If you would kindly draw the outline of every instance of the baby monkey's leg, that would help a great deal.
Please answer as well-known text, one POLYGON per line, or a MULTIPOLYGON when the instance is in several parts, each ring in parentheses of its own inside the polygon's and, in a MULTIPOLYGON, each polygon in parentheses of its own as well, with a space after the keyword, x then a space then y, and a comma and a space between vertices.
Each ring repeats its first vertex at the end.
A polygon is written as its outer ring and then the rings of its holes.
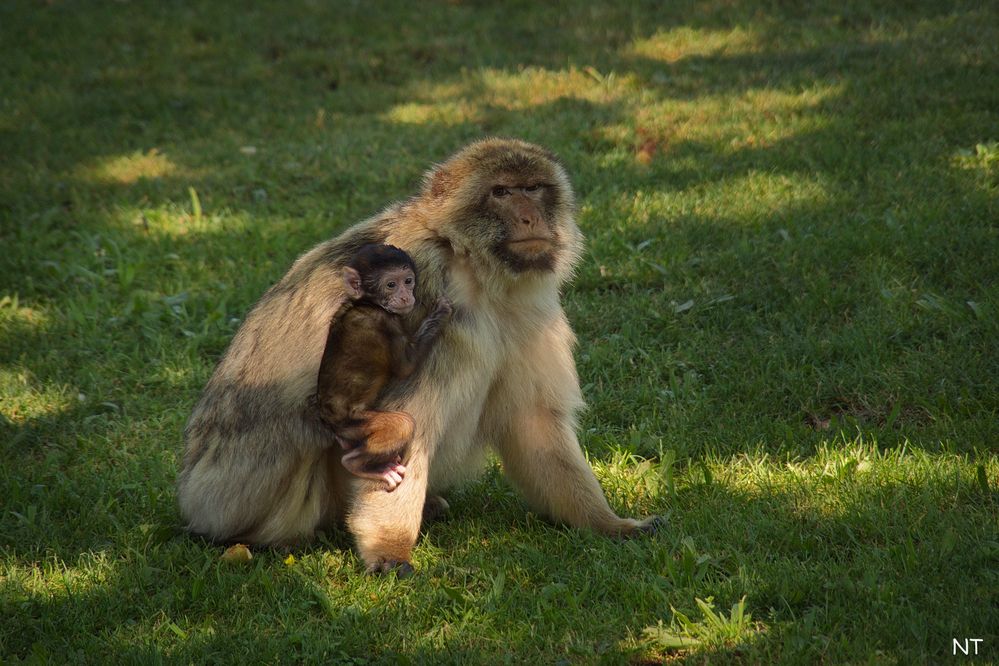
POLYGON ((415 429, 415 420, 406 412, 383 412, 371 410, 360 414, 352 424, 339 429, 338 440, 347 451, 341 459, 343 466, 358 477, 384 481, 391 492, 402 482, 406 467, 401 462, 415 429))

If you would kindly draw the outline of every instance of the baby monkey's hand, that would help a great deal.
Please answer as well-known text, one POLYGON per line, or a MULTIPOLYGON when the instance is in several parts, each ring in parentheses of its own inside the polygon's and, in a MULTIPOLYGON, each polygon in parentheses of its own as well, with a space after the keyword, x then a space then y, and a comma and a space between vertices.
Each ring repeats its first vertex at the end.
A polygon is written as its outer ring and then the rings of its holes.
POLYGON ((445 296, 441 296, 437 301, 435 305, 435 309, 432 316, 438 318, 444 318, 450 316, 453 311, 453 302, 445 296))

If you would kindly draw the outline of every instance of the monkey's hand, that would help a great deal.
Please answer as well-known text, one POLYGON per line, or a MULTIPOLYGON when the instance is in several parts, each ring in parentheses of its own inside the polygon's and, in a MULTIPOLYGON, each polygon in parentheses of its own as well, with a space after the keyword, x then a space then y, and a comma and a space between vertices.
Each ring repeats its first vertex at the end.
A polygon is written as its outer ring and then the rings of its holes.
POLYGON ((453 302, 445 296, 441 296, 437 301, 435 305, 435 310, 431 316, 436 318, 443 319, 449 317, 453 311, 453 302))
POLYGON ((397 376, 406 377, 414 371, 428 354, 433 342, 440 334, 443 326, 450 317, 453 310, 452 302, 446 297, 441 296, 436 302, 434 311, 425 318, 413 338, 405 347, 405 370, 396 373, 397 376))

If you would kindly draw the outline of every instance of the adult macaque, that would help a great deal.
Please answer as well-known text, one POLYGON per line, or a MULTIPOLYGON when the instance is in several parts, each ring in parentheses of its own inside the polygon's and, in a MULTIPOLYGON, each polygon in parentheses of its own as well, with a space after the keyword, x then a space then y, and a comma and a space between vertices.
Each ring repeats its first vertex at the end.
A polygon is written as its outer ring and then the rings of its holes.
POLYGON ((374 407, 383 390, 393 382, 405 381, 416 371, 426 356, 452 308, 445 297, 438 299, 435 311, 422 322, 416 334, 410 337, 402 327, 401 316, 410 313, 415 305, 414 289, 417 283, 414 263, 406 253, 394 246, 370 244, 362 247, 343 270, 344 289, 353 303, 345 306, 332 320, 318 375, 316 402, 320 417, 333 428, 340 443, 347 450, 340 463, 354 475, 384 481, 389 491, 396 489, 405 474, 402 458, 414 432, 414 419, 404 412, 376 411, 374 407))
MULTIPOLYGON (((427 173, 420 192, 305 253, 250 312, 212 376, 186 427, 186 451, 177 485, 180 507, 191 531, 218 539, 270 544, 300 541, 344 518, 369 571, 410 570, 409 557, 419 531, 424 504, 439 505, 438 492, 477 473, 489 446, 499 453, 505 472, 535 509, 563 523, 615 536, 654 530, 659 520, 620 518, 612 511, 576 440, 576 412, 583 404, 573 359, 574 336, 560 305, 559 289, 570 276, 583 244, 574 219, 573 193, 565 171, 554 156, 543 148, 517 140, 488 139, 470 145, 427 173), (419 273, 418 302, 433 303, 445 295, 454 303, 454 315, 418 373, 385 393, 378 408, 411 414, 417 426, 405 460, 406 480, 393 493, 384 492, 384 484, 347 475, 328 427, 308 405, 322 359, 328 323, 346 297, 341 268, 366 243, 391 243, 410 254, 419 273)), ((427 314, 419 307, 404 318, 411 328, 427 314)))

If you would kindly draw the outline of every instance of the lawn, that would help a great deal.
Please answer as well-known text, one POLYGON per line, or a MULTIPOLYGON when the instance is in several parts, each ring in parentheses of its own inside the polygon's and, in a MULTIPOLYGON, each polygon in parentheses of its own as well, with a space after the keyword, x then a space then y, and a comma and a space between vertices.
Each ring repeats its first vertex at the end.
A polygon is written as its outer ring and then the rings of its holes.
POLYGON ((787 2, 740 0, 614 3, 359 2, 16 2, 0 5, 0 616, 0 662, 114 662, 659 663, 936 663, 953 659, 954 639, 979 638, 976 664, 999 660, 999 6, 980 2, 787 2), (528 510, 493 460, 481 478, 450 493, 451 518, 428 529, 414 552, 415 578, 368 577, 343 532, 290 552, 257 551, 246 565, 220 561, 221 549, 182 534, 174 489, 185 419, 243 315, 301 252, 414 190, 427 166, 485 134, 515 136, 546 145, 562 157, 575 183, 588 252, 563 301, 580 340, 576 359, 587 400, 579 437, 614 507, 624 515, 666 515, 669 527, 654 537, 620 542, 553 525, 528 510))

